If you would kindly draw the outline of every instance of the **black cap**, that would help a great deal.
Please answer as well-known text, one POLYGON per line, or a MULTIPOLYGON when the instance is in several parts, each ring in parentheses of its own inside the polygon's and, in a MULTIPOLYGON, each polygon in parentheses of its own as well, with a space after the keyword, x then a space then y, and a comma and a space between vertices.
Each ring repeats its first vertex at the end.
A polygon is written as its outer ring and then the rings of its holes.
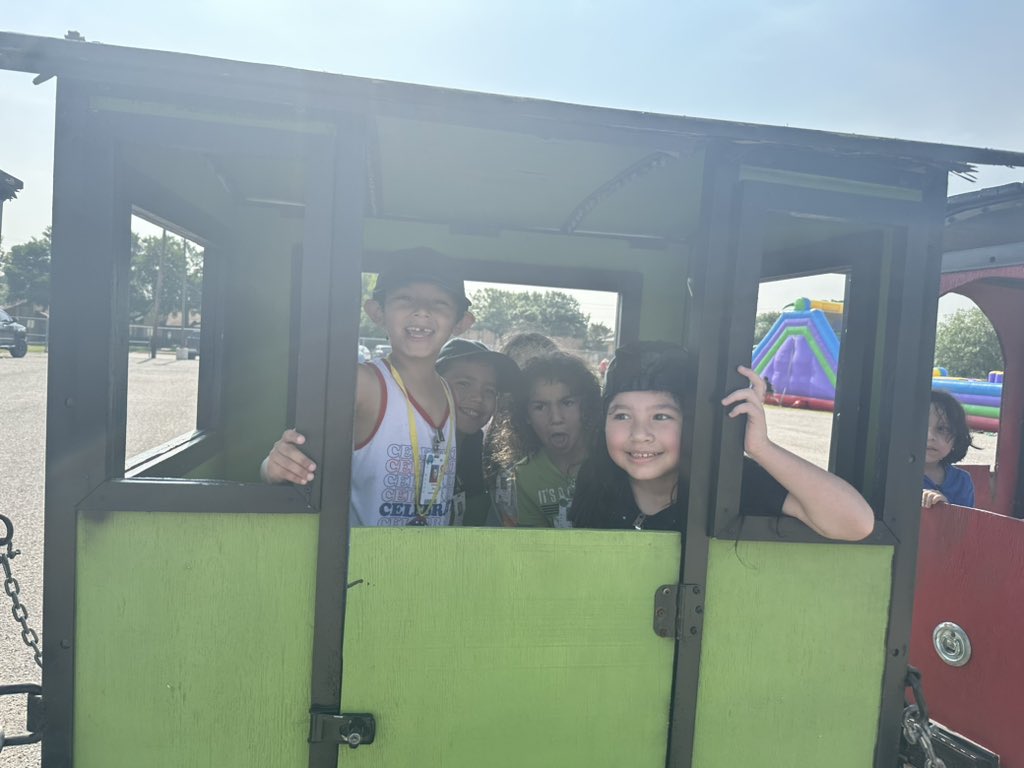
POLYGON ((520 381, 520 369, 512 359, 508 356, 490 349, 483 343, 479 341, 460 338, 451 338, 441 349, 435 364, 436 370, 442 374, 449 365, 460 360, 470 360, 474 359, 491 363, 496 370, 498 387, 499 391, 510 392, 514 390, 520 381))
POLYGON ((382 265, 377 277, 372 296, 374 300, 383 303, 387 292, 416 282, 425 282, 437 285, 455 297, 459 312, 465 312, 471 304, 465 293, 464 282, 455 267, 446 256, 432 249, 423 247, 409 249, 396 251, 382 258, 382 265))

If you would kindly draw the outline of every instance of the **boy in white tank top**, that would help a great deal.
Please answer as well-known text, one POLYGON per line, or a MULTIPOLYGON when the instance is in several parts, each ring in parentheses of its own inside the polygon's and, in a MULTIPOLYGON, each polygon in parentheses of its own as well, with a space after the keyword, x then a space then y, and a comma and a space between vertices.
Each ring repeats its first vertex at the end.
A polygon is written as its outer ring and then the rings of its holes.
MULTIPOLYGON (((442 255, 425 247, 395 253, 379 274, 373 296, 363 305, 367 315, 387 332, 392 349, 387 358, 358 366, 357 375, 350 513, 350 521, 353 526, 436 525, 449 523, 455 477, 456 457, 454 410, 450 390, 434 369, 438 353, 451 336, 464 332, 474 323, 462 282, 442 255)), ((261 465, 261 475, 266 482, 306 484, 313 479, 317 466, 300 450, 305 438, 293 429, 286 430, 261 465)))

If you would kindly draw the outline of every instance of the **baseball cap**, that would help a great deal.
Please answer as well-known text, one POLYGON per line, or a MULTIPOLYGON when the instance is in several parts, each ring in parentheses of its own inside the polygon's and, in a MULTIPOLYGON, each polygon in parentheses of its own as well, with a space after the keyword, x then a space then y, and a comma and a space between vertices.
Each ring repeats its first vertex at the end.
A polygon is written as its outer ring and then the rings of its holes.
POLYGON ((422 282, 433 283, 452 295, 455 299, 460 312, 464 312, 471 304, 465 293, 464 282, 452 263, 446 256, 432 249, 424 247, 418 247, 393 252, 382 259, 382 266, 378 274, 372 296, 377 302, 384 302, 387 292, 413 283, 422 282))
POLYGON ((452 363, 459 360, 469 360, 473 359, 489 362, 493 365, 497 373, 498 389, 503 392, 510 392, 517 386, 520 379, 520 369, 509 356, 489 349, 483 342, 461 338, 451 338, 441 349, 435 364, 436 370, 441 374, 452 363))

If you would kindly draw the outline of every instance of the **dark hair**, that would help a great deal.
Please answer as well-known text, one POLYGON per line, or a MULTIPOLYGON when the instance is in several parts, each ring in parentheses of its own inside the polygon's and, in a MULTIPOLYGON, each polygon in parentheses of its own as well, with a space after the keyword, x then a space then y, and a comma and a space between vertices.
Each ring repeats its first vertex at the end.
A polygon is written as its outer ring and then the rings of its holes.
POLYGON ((514 395, 506 433, 496 436, 496 459, 502 467, 509 468, 522 458, 538 451, 542 446, 528 419, 528 408, 534 385, 543 382, 562 382, 574 397, 579 398, 582 424, 582 440, 589 442, 591 435, 602 419, 600 387, 596 378, 583 360, 570 354, 555 352, 530 359, 522 369, 522 375, 519 388, 514 395))
MULTIPOLYGON (((511 467, 526 455, 514 431, 511 421, 514 397, 510 392, 499 393, 494 416, 489 427, 485 432, 483 446, 483 463, 485 477, 492 478, 511 467)), ((511 336, 500 349, 501 353, 509 357, 521 368, 530 360, 535 357, 559 351, 558 344, 543 334, 532 332, 523 332, 511 336)))
POLYGON ((521 367, 535 357, 560 351, 557 344, 550 338, 542 334, 534 332, 525 332, 516 334, 507 340, 500 350, 504 354, 510 357, 521 367))
POLYGON ((953 445, 948 455, 939 462, 944 465, 954 464, 962 460, 966 455, 968 448, 975 447, 967 424, 966 413, 961 403, 950 393, 942 390, 932 389, 930 399, 931 405, 935 406, 953 435, 953 445))
MULTIPOLYGON (((628 473, 612 461, 607 448, 604 417, 611 402, 619 393, 633 391, 664 391, 672 394, 683 414, 682 448, 686 446, 685 434, 692 423, 694 410, 695 371, 691 357, 683 347, 665 342, 635 342, 618 349, 607 370, 601 422, 595 432, 589 453, 578 474, 573 500, 569 515, 574 527, 611 528, 617 511, 634 503, 628 473)), ((676 498, 685 497, 687 463, 681 460, 679 485, 676 491, 676 498)))

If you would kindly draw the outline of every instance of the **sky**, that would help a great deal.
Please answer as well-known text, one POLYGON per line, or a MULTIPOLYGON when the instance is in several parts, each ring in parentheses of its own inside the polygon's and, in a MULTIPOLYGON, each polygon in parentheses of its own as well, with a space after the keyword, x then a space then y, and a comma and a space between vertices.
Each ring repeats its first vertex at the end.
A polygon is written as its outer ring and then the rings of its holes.
MULTIPOLYGON (((391 0, 155 0, 140 5, 113 0, 21 2, 0 2, 0 31, 59 37, 74 29, 93 42, 183 52, 369 77, 618 108, 916 140, 1024 151, 1024 69, 1019 64, 1020 30, 1024 28, 1024 3, 1008 0, 969 3, 946 0, 864 0, 854 3, 776 0, 391 0)), ((39 234, 49 222, 55 81, 33 86, 30 75, 0 71, 0 168, 25 182, 24 192, 3 207, 4 246, 9 247, 39 234)), ((974 184, 952 176, 950 195, 1024 179, 1024 169, 984 168, 974 184)), ((763 290, 760 309, 778 309, 795 298, 789 286, 763 290)), ((814 298, 835 297, 835 282, 801 285, 814 298)), ((595 321, 605 312, 594 307, 595 321)))

